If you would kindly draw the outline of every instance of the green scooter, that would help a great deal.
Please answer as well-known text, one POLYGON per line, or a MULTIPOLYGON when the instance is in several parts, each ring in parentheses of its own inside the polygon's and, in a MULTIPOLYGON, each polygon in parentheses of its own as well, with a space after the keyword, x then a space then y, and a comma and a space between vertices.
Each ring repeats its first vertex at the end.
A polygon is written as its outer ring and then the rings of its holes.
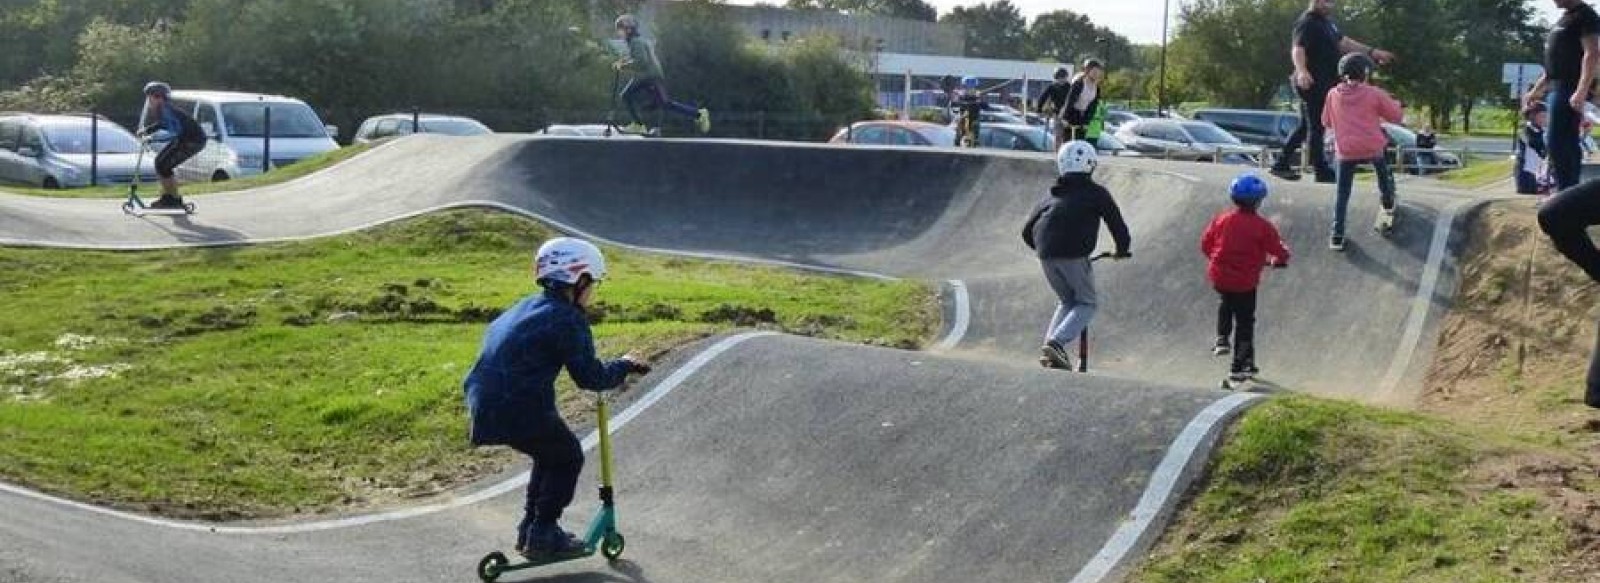
POLYGON ((531 559, 518 563, 512 563, 504 553, 497 551, 485 555, 478 563, 477 574, 484 583, 492 583, 503 573, 591 557, 596 551, 608 560, 616 560, 622 555, 625 545, 625 538, 617 531, 612 474, 612 466, 607 398, 604 393, 596 393, 597 428, 601 461, 601 483, 599 489, 601 508, 590 524, 583 539, 585 543, 584 552, 531 559))

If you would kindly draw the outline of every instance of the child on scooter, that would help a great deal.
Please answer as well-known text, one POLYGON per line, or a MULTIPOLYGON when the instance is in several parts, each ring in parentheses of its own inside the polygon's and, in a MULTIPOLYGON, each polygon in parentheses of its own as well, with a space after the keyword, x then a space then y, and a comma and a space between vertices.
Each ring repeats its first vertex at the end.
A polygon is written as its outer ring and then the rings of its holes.
POLYGON ((1220 356, 1233 353, 1228 381, 1238 383, 1249 379, 1259 372, 1255 361, 1254 334, 1257 291, 1263 266, 1286 267, 1291 256, 1275 226, 1258 214, 1258 208, 1269 192, 1266 182, 1254 174, 1246 173, 1235 179, 1230 188, 1230 198, 1236 207, 1216 215, 1203 234, 1199 247, 1208 260, 1207 276, 1220 298, 1214 354, 1220 356))
POLYGON ((626 130, 633 133, 643 133, 648 129, 638 112, 637 101, 642 98, 646 100, 646 105, 652 110, 664 107, 670 112, 694 121, 699 132, 704 134, 710 131, 710 118, 708 110, 671 100, 668 96, 664 84, 664 73, 651 43, 640 35, 639 23, 634 15, 624 14, 615 19, 615 27, 618 35, 626 45, 629 55, 616 62, 614 66, 618 71, 631 74, 632 78, 623 90, 621 96, 633 121, 626 130))
POLYGON ((517 531, 516 551, 530 558, 555 558, 584 552, 584 543, 557 524, 566 506, 572 501, 584 459, 583 448, 558 411, 554 381, 563 368, 581 389, 600 391, 618 388, 629 374, 644 374, 651 369, 645 361, 631 354, 608 362, 598 361, 585 311, 592 301, 595 288, 606 276, 605 260, 597 247, 585 241, 565 237, 549 240, 538 249, 534 266, 536 280, 544 292, 522 299, 489 325, 479 357, 464 382, 465 401, 470 417, 470 438, 473 445, 505 445, 533 459, 523 516, 517 531))
POLYGON ((1404 114, 1400 103, 1383 90, 1367 82, 1375 66, 1371 57, 1362 53, 1349 53, 1340 60, 1339 69, 1343 82, 1329 92, 1320 122, 1334 132, 1337 192, 1328 248, 1343 252, 1346 241, 1346 217, 1355 172, 1360 165, 1371 164, 1377 177, 1382 208, 1375 227, 1381 232, 1387 232, 1395 220, 1396 198, 1395 180, 1385 155, 1389 141, 1381 122, 1401 123, 1404 114))

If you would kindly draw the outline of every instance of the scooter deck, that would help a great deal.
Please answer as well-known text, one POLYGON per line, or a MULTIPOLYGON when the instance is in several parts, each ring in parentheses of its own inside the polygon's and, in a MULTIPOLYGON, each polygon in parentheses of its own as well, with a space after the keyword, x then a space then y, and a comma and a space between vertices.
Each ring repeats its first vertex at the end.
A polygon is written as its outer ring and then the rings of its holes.
POLYGON ((195 214, 196 210, 194 203, 185 203, 184 207, 180 208, 155 208, 146 206, 136 205, 130 202, 127 202, 122 205, 122 209, 125 214, 137 217, 149 215, 169 216, 186 215, 190 215, 195 214))

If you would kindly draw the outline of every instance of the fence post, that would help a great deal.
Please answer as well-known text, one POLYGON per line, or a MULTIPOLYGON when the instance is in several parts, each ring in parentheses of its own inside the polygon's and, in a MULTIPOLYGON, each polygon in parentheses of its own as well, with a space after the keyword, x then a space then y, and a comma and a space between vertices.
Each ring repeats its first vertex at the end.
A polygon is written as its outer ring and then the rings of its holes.
POLYGON ((90 148, 91 150, 90 187, 98 185, 98 114, 94 110, 90 110, 91 124, 90 148))
POLYGON ((412 115, 412 133, 416 134, 420 133, 420 111, 417 106, 413 106, 411 111, 412 115))
POLYGON ((263 150, 262 151, 262 172, 266 173, 270 171, 271 136, 272 132, 271 119, 271 106, 267 104, 264 108, 263 150))

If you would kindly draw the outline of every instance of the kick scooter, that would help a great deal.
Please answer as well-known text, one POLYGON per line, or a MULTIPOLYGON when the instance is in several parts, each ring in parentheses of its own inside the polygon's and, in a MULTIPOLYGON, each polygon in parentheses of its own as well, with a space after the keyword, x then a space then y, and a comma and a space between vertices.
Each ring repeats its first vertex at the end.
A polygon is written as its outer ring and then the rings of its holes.
MULTIPOLYGON (((1088 370, 1089 346, 1089 335, 1088 326, 1080 333, 1079 344, 1079 358, 1077 371, 1085 374, 1088 370)), ((1109 252, 1102 252, 1090 258, 1091 263, 1097 262, 1103 259, 1113 257, 1115 253, 1109 252)))
POLYGON ((625 538, 617 530, 612 475, 612 466, 607 398, 604 393, 596 393, 597 430, 599 439, 601 482, 599 489, 600 509, 591 522, 583 538, 585 545, 582 552, 544 557, 531 558, 519 563, 512 563, 504 553, 497 551, 485 555, 478 563, 477 574, 484 583, 492 583, 503 573, 590 557, 597 551, 608 560, 615 560, 622 555, 625 545, 625 538))
POLYGON ((129 185, 128 199, 121 206, 124 213, 133 216, 143 216, 147 214, 174 215, 185 214, 193 214, 196 208, 193 202, 186 202, 182 208, 151 208, 138 196, 137 189, 141 179, 140 170, 145 152, 149 149, 149 137, 142 137, 138 140, 139 148, 136 157, 132 179, 129 185))

